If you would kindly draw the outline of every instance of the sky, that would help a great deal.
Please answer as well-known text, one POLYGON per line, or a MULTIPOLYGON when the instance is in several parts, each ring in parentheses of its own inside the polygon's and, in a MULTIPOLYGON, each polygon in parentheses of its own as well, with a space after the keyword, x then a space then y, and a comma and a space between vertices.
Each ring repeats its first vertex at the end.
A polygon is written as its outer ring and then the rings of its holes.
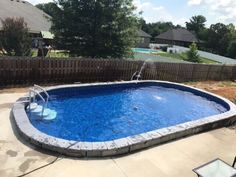
MULTIPOLYGON (((142 16, 147 22, 168 21, 172 21, 175 25, 179 24, 185 26, 185 22, 189 20, 192 16, 197 15, 204 15, 207 20, 207 26, 210 26, 210 24, 214 24, 219 22, 227 24, 232 23, 236 25, 236 0, 133 0, 134 4, 137 8, 136 12, 142 12, 142 16)), ((27 0, 33 4, 49 2, 53 0, 27 0)))

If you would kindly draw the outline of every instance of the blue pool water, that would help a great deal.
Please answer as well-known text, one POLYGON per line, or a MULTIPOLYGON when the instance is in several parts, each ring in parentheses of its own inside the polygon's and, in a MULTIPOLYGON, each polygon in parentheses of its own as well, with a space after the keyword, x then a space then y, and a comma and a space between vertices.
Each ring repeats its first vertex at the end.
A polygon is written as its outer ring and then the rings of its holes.
POLYGON ((36 128, 45 133, 60 138, 70 140, 76 140, 93 142, 106 141, 121 138, 146 132, 194 120, 213 115, 216 115, 227 111, 227 108, 222 104, 200 96, 198 94, 173 88, 168 88, 154 83, 152 84, 139 84, 107 86, 100 87, 74 88, 65 88, 50 91, 51 100, 49 101, 48 108, 57 112, 57 116, 55 120, 47 121, 38 119, 31 114, 29 116, 32 123, 36 128))
POLYGON ((133 52, 142 53, 148 53, 146 54, 153 53, 157 53, 162 51, 158 50, 148 49, 142 48, 133 48, 133 50, 132 48, 133 52))

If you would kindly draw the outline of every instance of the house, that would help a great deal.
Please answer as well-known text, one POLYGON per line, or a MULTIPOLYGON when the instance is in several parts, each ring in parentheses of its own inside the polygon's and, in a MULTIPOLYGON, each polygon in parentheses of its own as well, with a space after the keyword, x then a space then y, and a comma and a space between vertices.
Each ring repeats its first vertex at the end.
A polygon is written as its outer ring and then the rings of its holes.
MULTIPOLYGON (((33 45, 37 45, 36 44, 37 39, 42 39, 43 37, 44 39, 43 34, 47 34, 47 39, 49 35, 51 37, 53 36, 48 34, 51 32, 49 32, 52 24, 51 23, 51 16, 50 16, 31 4, 29 2, 21 0, 0 0, 0 20, 3 20, 9 17, 12 18, 17 18, 22 17, 27 24, 28 29, 29 27, 29 32, 32 38, 32 41, 33 45)), ((2 23, 0 21, 0 32, 2 27, 2 23)))
POLYGON ((200 43, 200 42, 196 37, 194 34, 187 30, 185 29, 180 28, 176 29, 171 29, 155 37, 156 43, 163 44, 177 45, 180 46, 189 47, 189 45, 193 42, 200 43))
POLYGON ((150 43, 151 35, 147 34, 147 33, 140 29, 139 31, 138 29, 138 35, 140 39, 138 44, 137 47, 140 48, 149 48, 150 43))

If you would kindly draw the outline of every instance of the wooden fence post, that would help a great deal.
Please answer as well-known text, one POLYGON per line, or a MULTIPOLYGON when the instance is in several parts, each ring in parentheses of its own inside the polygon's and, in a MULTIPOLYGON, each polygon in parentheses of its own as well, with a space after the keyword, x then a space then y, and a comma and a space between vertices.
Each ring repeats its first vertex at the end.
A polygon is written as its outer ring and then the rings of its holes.
POLYGON ((178 62, 177 67, 177 69, 175 81, 178 82, 179 72, 180 68, 180 64, 178 62))
POLYGON ((211 66, 209 64, 208 66, 207 75, 206 76, 206 80, 209 80, 209 75, 211 66))
POLYGON ((232 70, 232 79, 230 80, 236 81, 236 65, 235 65, 232 70))

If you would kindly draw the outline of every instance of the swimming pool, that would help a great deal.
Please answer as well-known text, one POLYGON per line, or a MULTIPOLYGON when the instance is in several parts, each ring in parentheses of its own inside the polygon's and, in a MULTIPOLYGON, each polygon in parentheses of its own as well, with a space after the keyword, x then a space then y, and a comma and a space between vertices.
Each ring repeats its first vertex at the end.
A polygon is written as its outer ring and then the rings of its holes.
POLYGON ((149 49, 143 48, 133 48, 132 51, 138 53, 144 53, 148 54, 155 53, 159 53, 163 51, 159 50, 149 49))
MULTIPOLYGON (((54 120, 45 120, 28 111, 24 107, 24 118, 18 118, 17 112, 14 113, 16 121, 25 121, 23 130, 18 122, 18 127, 25 137, 30 138, 31 142, 42 147, 56 151, 65 154, 79 156, 105 156, 122 154, 153 145, 162 143, 173 139, 211 129, 231 123, 236 118, 235 105, 229 101, 222 98, 203 91, 179 84, 167 82, 155 81, 144 81, 134 82, 126 82, 79 85, 59 86, 48 89, 50 96, 50 100, 48 104, 49 109, 54 111, 58 114, 54 120)), ((37 104, 42 104, 40 100, 37 104)))

